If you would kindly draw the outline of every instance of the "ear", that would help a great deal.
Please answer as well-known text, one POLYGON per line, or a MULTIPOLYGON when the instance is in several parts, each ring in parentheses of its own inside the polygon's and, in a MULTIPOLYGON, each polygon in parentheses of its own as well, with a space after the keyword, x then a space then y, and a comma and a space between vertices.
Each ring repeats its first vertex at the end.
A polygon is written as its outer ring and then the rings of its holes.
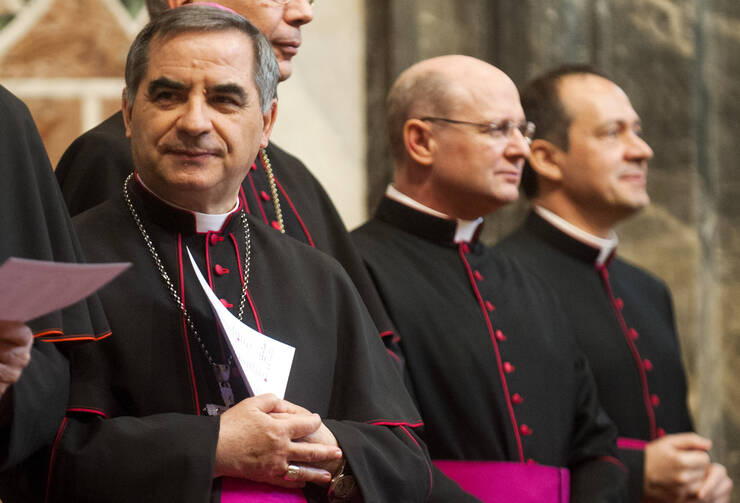
POLYGON ((173 9, 182 6, 182 5, 192 3, 192 0, 167 0, 167 3, 170 9, 173 9))
POLYGON ((269 143, 270 136, 277 117, 278 104, 276 99, 273 99, 269 110, 265 113, 263 113, 263 121, 262 136, 260 144, 260 148, 265 148, 269 143))
POLYGON ((124 88, 122 95, 122 112, 124 121, 126 136, 127 138, 131 138, 131 129, 130 129, 132 110, 133 106, 133 102, 129 103, 127 95, 127 88, 124 88))
POLYGON ((431 129, 427 123, 418 119, 408 119, 404 125, 403 132, 404 145, 408 156, 417 163, 426 166, 431 165, 434 159, 434 154, 436 145, 434 139, 431 134, 431 129))
POLYGON ((541 177, 554 182, 560 181, 563 176, 562 169, 564 152, 558 147, 549 141, 542 139, 534 139, 530 146, 531 153, 529 159, 529 164, 537 173, 541 177))

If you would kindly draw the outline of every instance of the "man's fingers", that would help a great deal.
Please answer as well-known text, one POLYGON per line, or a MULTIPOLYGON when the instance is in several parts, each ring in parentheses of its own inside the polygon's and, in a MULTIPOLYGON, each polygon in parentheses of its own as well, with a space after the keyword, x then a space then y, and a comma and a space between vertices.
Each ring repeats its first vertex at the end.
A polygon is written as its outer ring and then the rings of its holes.
POLYGON ((312 413, 304 408, 300 406, 286 400, 280 400, 280 403, 276 405, 272 412, 276 413, 299 414, 308 415, 312 413))
POLYGON ((272 412, 275 408, 279 406, 280 399, 276 395, 268 393, 245 399, 244 401, 249 403, 253 407, 263 412, 267 413, 272 412))
POLYGON ((285 423, 287 432, 291 440, 302 438, 316 431, 322 425, 321 417, 317 414, 311 414, 309 415, 293 415, 287 418, 282 419, 285 423))
POLYGON ((722 502, 729 500, 729 495, 733 486, 732 480, 728 477, 725 467, 717 463, 713 463, 710 468, 706 477, 698 491, 698 497, 700 501, 709 503, 722 502))
POLYGON ((706 472, 709 468, 711 464, 711 460, 707 452, 695 450, 689 450, 678 453, 678 461, 682 470, 682 471, 691 472, 690 481, 697 476, 701 477, 702 479, 706 476, 706 472), (698 471, 698 475, 693 473, 698 471))
POLYGON ((301 442, 293 442, 287 455, 290 460, 308 463, 317 463, 335 460, 343 458, 341 449, 335 446, 320 444, 301 442))
POLYGON ((712 444, 710 440, 692 432, 687 432, 685 433, 681 433, 669 435, 662 439, 669 441, 674 448, 685 450, 700 450, 707 451, 710 449, 712 444))

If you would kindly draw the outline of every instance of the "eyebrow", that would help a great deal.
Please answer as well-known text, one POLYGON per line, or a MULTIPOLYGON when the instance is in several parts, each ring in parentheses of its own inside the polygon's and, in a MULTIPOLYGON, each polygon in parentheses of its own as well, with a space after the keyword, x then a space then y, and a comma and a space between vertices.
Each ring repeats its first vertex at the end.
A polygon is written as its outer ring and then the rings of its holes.
POLYGON ((167 89, 182 90, 186 88, 186 87, 182 82, 178 82, 165 77, 160 77, 150 82, 148 86, 147 91, 150 95, 154 93, 160 89, 167 89))
POLYGON ((235 95, 242 101, 246 101, 247 94, 243 87, 237 84, 231 83, 226 83, 224 84, 218 84, 211 87, 208 91, 223 94, 231 94, 235 95))

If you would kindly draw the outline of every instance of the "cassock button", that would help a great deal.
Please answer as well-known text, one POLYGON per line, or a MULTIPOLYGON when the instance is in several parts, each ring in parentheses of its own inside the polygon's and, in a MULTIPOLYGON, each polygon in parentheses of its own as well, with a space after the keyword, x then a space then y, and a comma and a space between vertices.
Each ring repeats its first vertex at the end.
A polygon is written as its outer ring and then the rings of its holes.
POLYGON ((503 363, 503 368, 505 373, 509 374, 513 372, 514 372, 515 368, 509 361, 503 363))
POLYGON ((270 200, 270 196, 263 190, 264 191, 260 191, 260 197, 261 197, 263 201, 268 201, 270 200))
POLYGON ((652 363, 649 359, 645 359, 644 358, 643 363, 645 370, 649 372, 653 370, 653 368, 654 368, 652 363))
POLYGON ((523 403, 524 401, 523 397, 518 393, 514 393, 516 394, 512 395, 512 402, 516 405, 523 403))
POLYGON ((665 430, 662 428, 658 428, 656 432, 658 438, 664 437, 666 434, 665 430))
POLYGON ((280 225, 278 221, 273 220, 271 223, 271 225, 274 229, 279 230, 280 230, 280 225))
POLYGON ((529 465, 532 465, 537 464, 535 460, 531 458, 530 457, 527 461, 528 466, 529 465))
POLYGON ((497 340, 502 342, 507 340, 505 339, 507 339, 504 333, 500 330, 496 330, 495 332, 495 336, 497 340))
POLYGON ((528 436, 533 434, 533 430, 527 425, 526 424, 522 424, 519 429, 521 434, 525 436, 528 436))
POLYGON ((214 267, 214 269, 217 275, 222 275, 227 274, 231 271, 229 269, 221 266, 222 265, 216 264, 214 267))
POLYGON ((253 171, 255 171, 257 168, 256 163, 252 163, 251 167, 249 168, 253 171))
POLYGON ((489 301, 485 301, 485 306, 488 311, 491 312, 495 310, 495 306, 489 301))
POLYGON ((630 338, 633 340, 637 340, 639 337, 639 333, 634 328, 630 328, 629 331, 630 338))
POLYGON ((469 245, 467 243, 463 243, 461 246, 461 249, 464 254, 468 254, 470 251, 469 245))
POLYGON ((210 237, 210 243, 212 246, 219 242, 223 241, 224 239, 225 238, 216 234, 211 234, 210 237))
POLYGON ((619 298, 616 298, 614 302, 615 302, 615 305, 618 310, 622 310, 624 306, 624 302, 623 299, 619 298))
POLYGON ((478 281, 482 281, 483 279, 483 275, 477 270, 475 270, 473 274, 474 278, 478 281))
POLYGON ((655 407, 659 406, 660 402, 660 399, 658 395, 657 394, 653 394, 652 396, 651 394, 651 402, 654 407, 655 407))
POLYGON ((233 304, 229 303, 226 299, 220 298, 222 299, 219 299, 222 304, 227 308, 232 308, 233 306, 233 304))

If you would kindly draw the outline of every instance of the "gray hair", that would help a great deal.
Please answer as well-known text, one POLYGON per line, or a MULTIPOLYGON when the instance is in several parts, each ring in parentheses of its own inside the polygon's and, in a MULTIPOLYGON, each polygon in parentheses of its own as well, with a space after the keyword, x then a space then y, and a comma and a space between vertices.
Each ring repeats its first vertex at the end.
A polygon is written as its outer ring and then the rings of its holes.
MULTIPOLYGON (((125 67, 126 98, 132 104, 148 68, 149 50, 152 40, 187 32, 214 32, 236 30, 245 34, 252 42, 254 54, 254 80, 259 93, 261 111, 265 113, 269 111, 273 99, 277 98, 277 85, 279 77, 278 65, 271 46, 264 36, 246 19, 230 10, 204 5, 192 4, 169 10, 153 18, 138 34, 129 51, 125 67)), ((155 0, 149 0, 150 4, 155 0)))

